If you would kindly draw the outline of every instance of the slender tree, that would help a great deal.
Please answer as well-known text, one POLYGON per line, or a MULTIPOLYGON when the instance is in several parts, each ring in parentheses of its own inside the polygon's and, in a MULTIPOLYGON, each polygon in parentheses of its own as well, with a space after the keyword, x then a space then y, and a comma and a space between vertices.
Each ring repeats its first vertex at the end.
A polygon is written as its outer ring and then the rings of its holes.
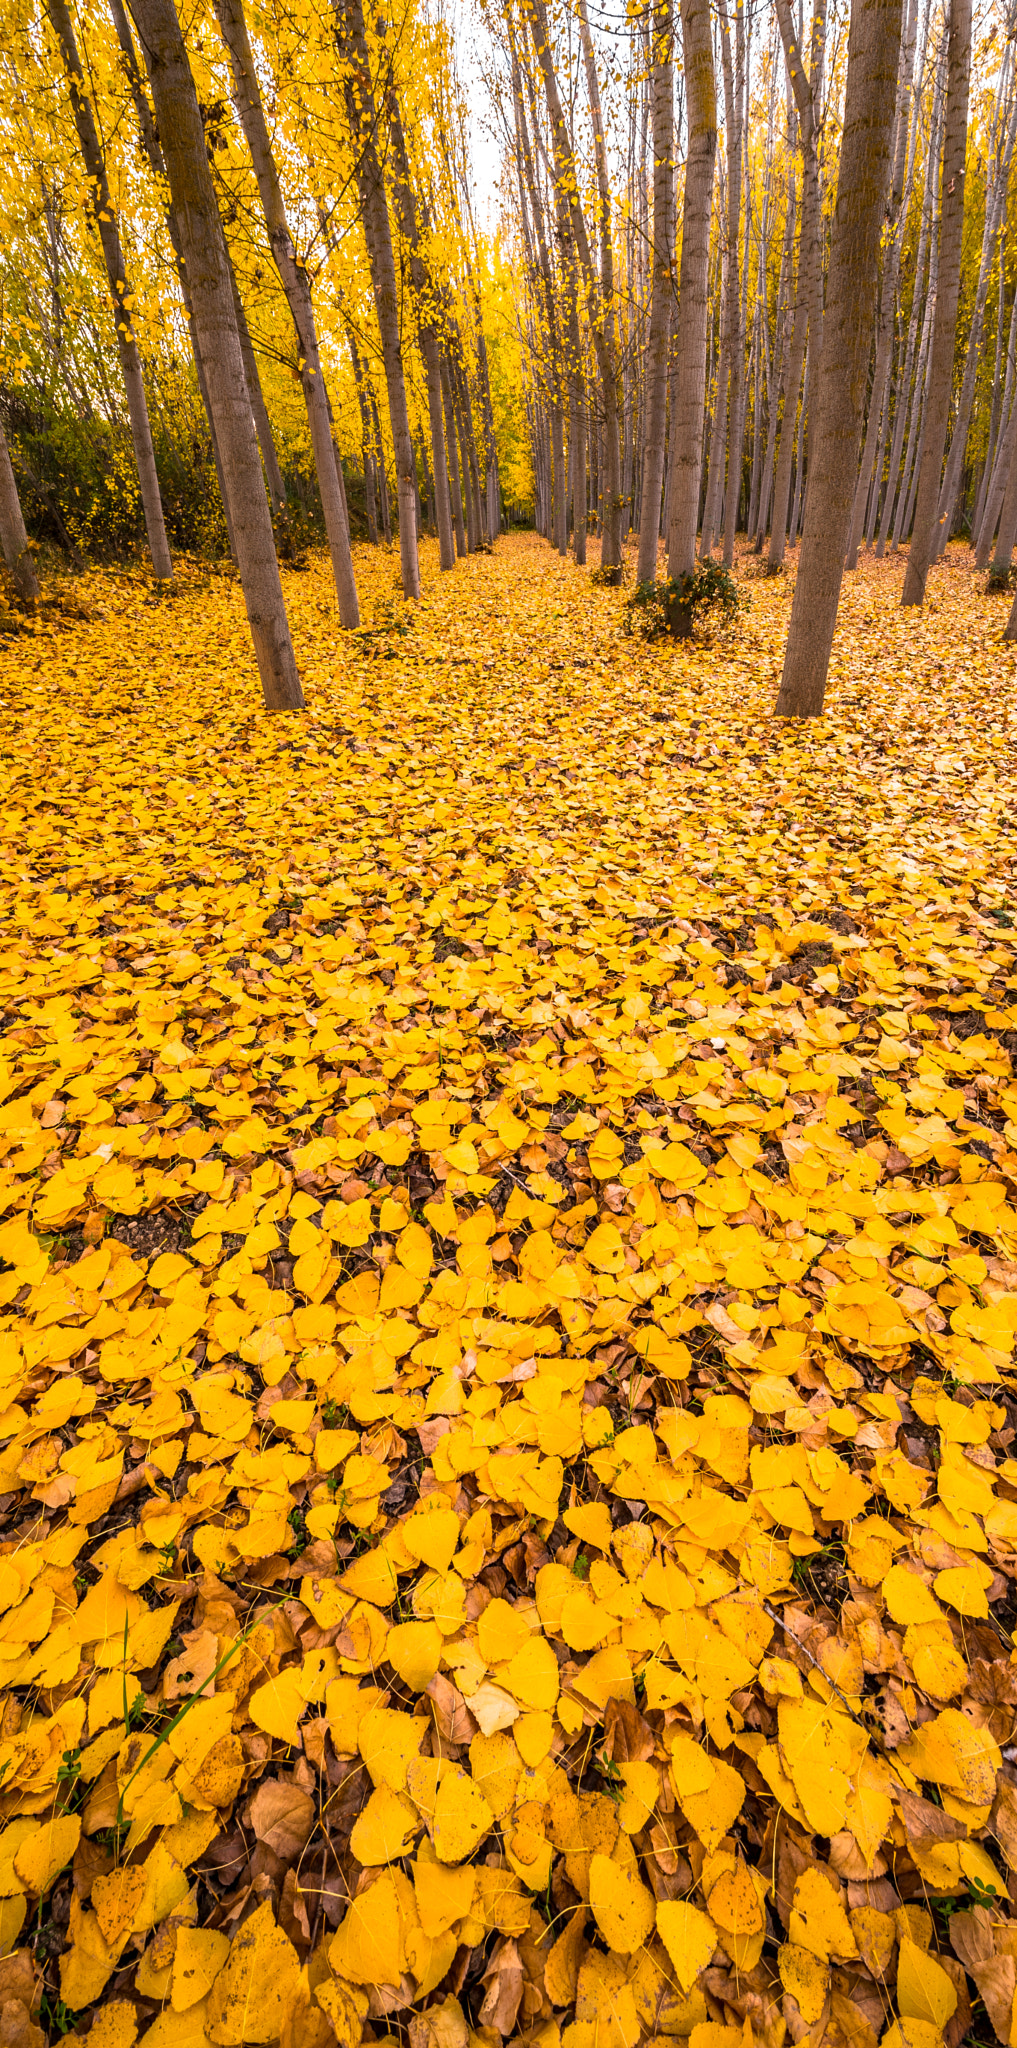
POLYGON ((825 29, 825 0, 814 0, 812 28, 810 76, 806 77, 792 23, 789 0, 776 0, 777 19, 797 115, 802 161, 801 202, 796 305, 783 399, 783 412, 776 466, 768 568, 775 573, 784 561, 792 485, 795 436, 808 347, 815 362, 822 336, 823 304, 821 194, 817 148, 818 108, 825 29))
POLYGON ((297 259, 267 125, 241 0, 215 0, 216 17, 229 54, 235 103, 254 169, 272 253, 295 330, 299 369, 342 627, 353 630, 360 622, 344 485, 333 445, 331 417, 321 362, 307 268, 297 259))
POLYGON ((207 158, 204 131, 193 80, 173 0, 129 0, 149 77, 217 438, 242 587, 266 705, 269 709, 300 709, 304 702, 289 630, 259 452, 246 383, 223 233, 207 158))
POLYGON ((818 368, 812 462, 802 546, 781 685, 776 707, 780 715, 815 716, 822 711, 855 491, 866 382, 872 339, 879 243, 890 175, 893 120, 902 26, 902 0, 852 0, 844 121, 832 233, 828 310, 818 368))
POLYGON ((0 547, 17 596, 22 604, 31 605, 39 599, 40 589, 25 527, 15 475, 3 426, 0 421, 0 547))
POLYGON ((439 299, 424 251, 423 235, 429 227, 426 209, 414 190, 396 87, 392 83, 386 100, 394 166, 393 187, 400 228, 409 252, 410 272, 416 304, 419 342, 425 370, 435 489, 435 506, 441 570, 454 569, 456 559, 443 430, 440 357, 440 318, 439 299))
POLYGON ((395 261, 381 149, 381 135, 361 0, 335 0, 337 39, 345 70, 344 93, 350 128, 357 153, 356 174, 381 343, 397 477, 400 557, 403 593, 407 600, 420 600, 420 579, 416 524, 415 464, 406 390, 395 261))
MULTIPOLYGON (((717 99, 709 0, 682 0, 681 19, 687 98, 688 150, 686 163, 676 336, 676 364, 672 390, 671 429, 671 484, 669 493, 668 572, 672 578, 684 577, 694 570, 700 492, 706 393, 709 253, 709 237, 717 147, 717 99)), ((685 627, 691 633, 691 613, 686 612, 685 627)))
POLYGON ((89 181, 92 211, 101 243, 109 287, 146 530, 154 573, 161 582, 173 580, 173 564, 167 537, 141 362, 131 311, 133 296, 108 180, 106 165, 90 100, 87 95, 68 0, 47 0, 47 9, 67 76, 72 112, 89 181))
POLYGON ((607 279, 597 277, 585 217, 580 200, 580 184, 572 144, 554 68, 550 32, 544 0, 529 0, 531 33, 543 84, 551 130, 555 177, 567 200, 576 250, 589 294, 592 336, 600 376, 605 456, 604 529, 601 548, 602 567, 621 570, 621 520, 615 521, 615 505, 621 494, 615 487, 620 474, 618 404, 618 371, 613 347, 614 331, 607 279))
POLYGON ((674 220, 674 99, 671 43, 672 23, 670 0, 656 0, 651 23, 651 94, 653 162, 653 201, 651 263, 652 277, 650 317, 644 376, 645 403, 644 448, 637 575, 640 581, 656 580, 665 453, 668 348, 673 298, 672 276, 674 220))
POLYGON ((952 388, 964 221, 965 170, 971 46, 971 0, 950 0, 947 85, 941 182, 937 286, 926 405, 912 536, 901 602, 904 606, 923 603, 928 571, 937 550, 938 526, 949 515, 939 512, 943 461, 952 388))

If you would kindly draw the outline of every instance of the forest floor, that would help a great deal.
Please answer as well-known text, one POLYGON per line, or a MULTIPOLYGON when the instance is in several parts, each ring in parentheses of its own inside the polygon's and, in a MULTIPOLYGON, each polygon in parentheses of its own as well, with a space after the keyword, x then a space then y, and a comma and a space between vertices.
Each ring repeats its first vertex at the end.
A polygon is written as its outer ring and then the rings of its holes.
POLYGON ((358 551, 366 628, 341 637, 324 562, 284 575, 308 714, 262 712, 238 586, 192 566, 168 599, 121 571, 74 578, 25 630, 1 636, 3 957, 0 961, 0 2022, 5 2048, 85 2033, 96 2048, 407 2042, 410 2048, 634 2048, 642 2040, 912 2048, 1012 2040, 1017 1968, 1017 1374, 1017 882, 1017 693, 1005 609, 953 550, 922 612, 900 612, 901 564, 847 578, 826 718, 799 729, 772 718, 792 583, 745 577, 750 604, 724 641, 677 651, 626 637, 622 599, 526 535, 440 578, 428 543, 420 611, 401 606, 393 556, 358 551))

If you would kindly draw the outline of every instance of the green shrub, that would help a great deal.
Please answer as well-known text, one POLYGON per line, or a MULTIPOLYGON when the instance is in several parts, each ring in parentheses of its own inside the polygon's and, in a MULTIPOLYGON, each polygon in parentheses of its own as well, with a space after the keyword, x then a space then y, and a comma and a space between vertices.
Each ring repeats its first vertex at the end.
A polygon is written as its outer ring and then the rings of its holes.
POLYGON ((624 582, 626 572, 624 563, 616 565, 605 564, 591 568, 590 575, 591 584, 596 587, 618 587, 624 582))
POLYGON ((651 641, 664 637, 689 639, 705 628, 731 623, 745 603, 732 576, 725 568, 708 560, 698 564, 694 570, 680 577, 639 583, 625 606, 625 627, 629 634, 651 641))

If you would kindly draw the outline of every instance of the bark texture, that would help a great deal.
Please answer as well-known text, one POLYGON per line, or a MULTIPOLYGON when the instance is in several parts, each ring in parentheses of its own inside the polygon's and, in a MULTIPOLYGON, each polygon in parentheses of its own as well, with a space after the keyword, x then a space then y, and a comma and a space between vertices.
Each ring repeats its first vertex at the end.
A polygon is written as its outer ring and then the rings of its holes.
POLYGON ((658 0, 653 12, 651 90, 653 153, 652 280, 650 319, 644 370, 644 454, 641 497, 637 577, 640 582, 656 580, 665 453, 668 350, 672 304, 674 142, 671 0, 658 0))
POLYGON ((359 611, 345 499, 333 446, 330 410, 323 376, 307 270, 297 259, 270 140, 241 0, 215 0, 215 11, 229 55, 235 102, 254 168, 271 249, 295 329, 299 369, 342 627, 354 630, 359 624, 359 611))
POLYGON ((33 604, 40 596, 40 589, 28 541, 7 440, 0 421, 0 547, 18 598, 24 604, 33 604))
POLYGON ((266 706, 271 709, 302 709, 304 699, 293 653, 258 445, 246 384, 224 240, 205 147, 204 130, 193 81, 173 0, 131 0, 131 11, 148 71, 216 433, 242 585, 266 706))
POLYGON ((456 555, 443 426, 438 313, 438 299, 423 250, 420 213, 412 182, 397 93, 392 85, 388 97, 388 113, 394 165, 394 194, 401 231, 410 253, 410 275, 415 299, 419 342, 425 370, 434 483, 434 497, 441 570, 448 571, 455 567, 456 555))
POLYGON ((891 147, 902 22, 902 0, 854 0, 850 24, 845 111, 831 249, 829 304, 818 370, 811 467, 802 546, 777 711, 780 715, 811 716, 822 712, 857 477, 859 447, 874 319, 879 243, 891 168, 891 147))
POLYGON ((362 0, 336 0, 336 17, 341 55, 347 67, 345 90, 347 110, 357 151, 357 181, 382 351, 397 477, 400 558, 403 592, 408 600, 419 601, 420 585, 416 524, 415 460, 409 421, 400 327, 399 302, 391 226, 379 140, 379 124, 372 83, 362 0))
POLYGON ((971 0, 950 0, 947 92, 944 125, 937 290, 923 436, 912 535, 902 597, 903 606, 923 603, 928 571, 938 549, 938 531, 940 516, 939 506, 953 372, 956 328, 960 287, 971 44, 971 0))
POLYGON ((676 355, 671 424, 672 479, 669 494, 668 573, 673 579, 694 571, 701 480, 707 372, 709 238, 717 148, 717 95, 709 0, 682 0, 681 19, 687 98, 688 141, 676 329, 676 355))
POLYGON ((91 205, 102 248, 108 280, 146 530, 155 576, 160 580, 173 580, 173 565, 165 524, 140 357, 130 312, 131 288, 111 197, 104 158, 90 101, 84 90, 83 75, 67 0, 47 0, 47 10, 67 74, 72 111, 91 190, 91 205))

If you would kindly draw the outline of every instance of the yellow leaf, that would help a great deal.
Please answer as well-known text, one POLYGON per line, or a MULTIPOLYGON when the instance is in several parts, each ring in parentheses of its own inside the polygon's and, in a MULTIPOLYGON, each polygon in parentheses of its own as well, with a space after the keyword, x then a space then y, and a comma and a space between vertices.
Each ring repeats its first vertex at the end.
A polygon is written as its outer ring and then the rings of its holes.
POLYGON ((72 2009, 82 2009, 100 1996, 118 1960, 121 1944, 111 1948, 103 1936, 95 1913, 83 1907, 72 1891, 67 1944, 61 1955, 59 1967, 61 1998, 72 2009))
POLYGON ((438 1572, 446 1571, 458 1546, 460 1533, 460 1519, 447 1505, 415 1510, 402 1525, 403 1540, 409 1554, 438 1572))
POLYGON ((711 1919, 697 1907, 685 1901, 658 1901, 656 1907, 656 1927, 670 1959, 683 1992, 688 1992, 702 1971, 709 1964, 716 1946, 716 1933, 711 1919))
POLYGON ((434 1940, 472 1913, 476 1897, 476 1880, 474 1872, 469 1866, 447 1867, 435 1861, 424 1861, 422 1857, 412 1866, 417 1911, 423 1931, 434 1940))
POLYGON ((132 1930, 146 1887, 144 1866, 129 1866, 115 1870, 107 1875, 98 1874, 93 1881, 91 1898, 102 1934, 111 1947, 132 1930))
POLYGON ((523 1707, 537 1710, 552 1711, 559 1696, 558 1664, 550 1645, 542 1636, 531 1636, 529 1641, 511 1657, 504 1669, 504 1684, 523 1707))
POLYGON ((210 1989, 225 1961, 230 1949, 229 1936, 215 1930, 205 1930, 184 1925, 178 1928, 171 1984, 171 2005, 174 2012, 183 2013, 198 2003, 210 1989))
POLYGON ((562 1518, 567 1528, 585 1544, 589 1544, 607 1554, 611 1549, 614 1531, 609 1509, 603 1501, 577 1505, 566 1509, 562 1518))
POLYGON ((656 1905, 653 1896, 645 1885, 606 1855, 595 1853, 591 1859, 589 1875, 590 1904, 600 1930, 610 1949, 618 1954, 631 1954, 647 1941, 655 1926, 656 1905))
POLYGON ((459 1864, 467 1858, 491 1829, 494 1817, 488 1802, 469 1774, 458 1765, 444 1775, 437 1789, 432 1826, 435 1853, 443 1864, 459 1864))
POLYGON ((416 1809, 406 1797, 383 1784, 375 1789, 354 1824, 350 1838, 352 1854, 366 1867, 395 1861, 407 1854, 410 1844, 420 1825, 416 1809))
POLYGON ((950 1567, 939 1572, 934 1581, 934 1590, 938 1597, 965 1617, 985 1619, 989 1613, 986 1591, 992 1576, 988 1568, 976 1561, 967 1566, 950 1567))
POLYGON ((925 1953, 915 1942, 902 1939, 899 1947, 897 1971, 897 2000, 901 2021, 917 2020, 926 2022, 943 2031, 956 2010, 958 1993, 952 1979, 932 1955, 925 1953))
POLYGON ((351 1901, 338 1931, 329 1945, 329 1962, 336 1976, 353 1984, 374 1985, 399 1983, 406 1962, 401 1911, 393 1873, 385 1871, 369 1889, 358 1893, 351 1901))
POLYGON ((788 1935, 791 1943, 810 1952, 825 1962, 832 1956, 845 1960, 856 1958, 858 1952, 851 1926, 839 1892, 832 1879, 817 1866, 809 1866, 796 1881, 788 1927, 788 1935))
POLYGON ((438 1670, 442 1652, 443 1638, 440 1630, 433 1621, 415 1621, 397 1625, 389 1631, 386 1646, 387 1658, 401 1679, 412 1691, 423 1692, 438 1670))
POLYGON ((295 1746, 299 1739, 299 1727, 306 1705, 299 1683, 299 1672, 289 1668, 268 1681, 252 1693, 248 1705, 250 1715, 256 1726, 283 1743, 295 1746))
POLYGON ((469 1750, 471 1770, 474 1781, 482 1792, 496 1820, 501 1822, 510 1813, 515 1801, 515 1794, 522 1770, 520 1755, 512 1738, 501 1732, 481 1733, 473 1738, 469 1750))
POLYGON ((295 1993, 299 1976, 299 1963, 295 1949, 286 1934, 275 1923, 271 1904, 267 1900, 254 1912, 232 1939, 228 1957, 211 1985, 204 2024, 209 2039, 219 2048, 240 2048, 248 2042, 271 2042, 277 2039, 295 1993))
POLYGON ((372 1706, 360 1721, 357 1734, 360 1753, 375 1786, 386 1785, 391 1791, 402 1792, 406 1790, 408 1764, 418 1755, 427 1724, 422 1720, 399 1711, 372 1706))
POLYGON ((512 1657, 529 1642, 531 1633, 527 1620, 502 1598, 495 1597, 481 1613, 477 1626, 477 1641, 480 1654, 488 1665, 502 1662, 512 1657))
POLYGON ((43 1895, 73 1857, 81 1837, 81 1817, 75 1814, 54 1817, 36 1827, 21 1843, 14 1854, 14 1872, 29 1893, 43 1895))
POLYGON ((778 1965, 781 1983, 785 1991, 795 1998, 803 2019, 809 2027, 820 2019, 825 2005, 830 1979, 829 1965, 813 1951, 789 1941, 783 1944, 778 1952, 778 1965))
POLYGON ((745 1784, 737 1771, 722 1760, 709 1757, 691 1737, 679 1735, 671 1747, 671 1779, 680 1808, 708 1852, 714 1851, 735 1821, 745 1799, 745 1784))
POLYGON ((942 1612, 930 1588, 914 1573, 899 1565, 893 1565, 885 1576, 882 1586, 883 1596, 890 1616, 897 1623, 905 1625, 942 1619, 942 1612))

